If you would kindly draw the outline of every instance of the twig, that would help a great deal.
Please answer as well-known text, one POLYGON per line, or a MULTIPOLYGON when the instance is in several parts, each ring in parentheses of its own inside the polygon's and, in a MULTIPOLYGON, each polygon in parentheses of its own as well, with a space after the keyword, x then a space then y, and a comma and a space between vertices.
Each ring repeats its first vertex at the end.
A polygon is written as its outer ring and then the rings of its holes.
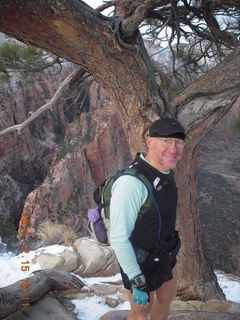
POLYGON ((54 95, 51 100, 41 107, 28 118, 20 124, 15 125, 7 128, 1 131, 0 132, 0 136, 10 132, 17 131, 17 133, 20 133, 20 131, 36 119, 43 113, 50 109, 52 109, 66 92, 69 88, 71 82, 75 80, 79 75, 80 71, 82 71, 82 67, 79 67, 75 70, 63 81, 54 95))

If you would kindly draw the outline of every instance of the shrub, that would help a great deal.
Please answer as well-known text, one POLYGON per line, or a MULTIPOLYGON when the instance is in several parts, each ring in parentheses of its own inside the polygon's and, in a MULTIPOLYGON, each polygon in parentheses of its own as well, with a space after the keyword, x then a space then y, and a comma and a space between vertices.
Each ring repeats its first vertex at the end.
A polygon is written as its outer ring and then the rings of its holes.
POLYGON ((77 236, 74 230, 68 226, 61 224, 57 222, 54 222, 48 219, 41 223, 38 228, 37 233, 37 237, 40 246, 47 246, 55 244, 59 244, 67 246, 71 246, 76 238, 77 238, 77 236))

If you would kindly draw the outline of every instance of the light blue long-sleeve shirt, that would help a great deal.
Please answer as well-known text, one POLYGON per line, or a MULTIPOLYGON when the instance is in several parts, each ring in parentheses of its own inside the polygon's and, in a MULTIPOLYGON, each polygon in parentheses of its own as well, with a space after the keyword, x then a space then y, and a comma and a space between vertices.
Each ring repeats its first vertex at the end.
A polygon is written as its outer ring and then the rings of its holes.
POLYGON ((129 278, 130 279, 141 273, 140 267, 137 262, 135 254, 129 238, 134 228, 140 209, 147 199, 148 193, 147 189, 143 183, 136 177, 128 175, 123 175, 116 180, 112 187, 112 195, 110 205, 110 239, 111 245, 122 268, 129 278))
MULTIPOLYGON (((129 239, 134 228, 140 209, 147 199, 148 195, 148 191, 145 185, 136 177, 128 175, 123 175, 116 180, 112 187, 111 191, 112 193, 110 205, 110 243, 123 270, 127 275, 129 279, 131 279, 140 274, 141 270, 137 262, 135 254, 131 243, 129 239)), ((141 158, 147 162, 148 162, 141 153, 141 158)), ((169 174, 169 172, 163 172, 161 173, 169 174)))

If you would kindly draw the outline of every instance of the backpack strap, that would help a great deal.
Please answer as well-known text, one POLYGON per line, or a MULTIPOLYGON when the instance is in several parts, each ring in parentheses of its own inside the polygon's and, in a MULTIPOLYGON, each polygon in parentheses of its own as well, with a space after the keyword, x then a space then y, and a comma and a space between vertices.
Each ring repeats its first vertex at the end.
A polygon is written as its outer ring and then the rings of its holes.
POLYGON ((125 168, 125 169, 117 171, 115 175, 111 177, 100 186, 101 189, 99 190, 102 195, 102 198, 99 204, 98 203, 99 212, 101 212, 103 218, 105 218, 109 219, 110 217, 110 196, 112 186, 116 180, 120 177, 124 175, 128 175, 133 176, 140 180, 145 186, 147 189, 148 193, 148 197, 147 199, 141 208, 139 212, 138 219, 141 219, 147 211, 151 204, 151 202, 154 206, 156 210, 158 217, 159 222, 158 235, 158 239, 160 240, 161 229, 162 225, 162 221, 159 207, 154 195, 154 189, 152 185, 149 181, 138 169, 134 168, 125 168), (109 195, 105 198, 104 195, 109 195))
POLYGON ((144 204, 141 208, 137 219, 141 219, 146 212, 152 202, 157 212, 159 222, 158 235, 158 240, 160 240, 161 229, 162 225, 162 220, 160 212, 160 209, 154 195, 154 189, 152 185, 146 177, 136 169, 134 168, 126 168, 122 170, 118 172, 117 171, 117 176, 115 182, 120 176, 125 175, 129 175, 133 176, 137 178, 144 184, 147 189, 148 193, 149 196, 144 204))
MULTIPOLYGON (((160 209, 154 195, 154 189, 152 185, 146 177, 136 169, 132 168, 126 168, 128 169, 124 169, 124 173, 122 174, 128 174, 133 175, 137 178, 144 184, 148 191, 149 197, 155 208, 157 213, 159 222, 158 235, 158 240, 160 240, 161 229, 162 225, 162 220, 161 216, 160 209)), ((144 215, 149 207, 148 198, 145 203, 140 210, 139 215, 139 219, 144 215)))

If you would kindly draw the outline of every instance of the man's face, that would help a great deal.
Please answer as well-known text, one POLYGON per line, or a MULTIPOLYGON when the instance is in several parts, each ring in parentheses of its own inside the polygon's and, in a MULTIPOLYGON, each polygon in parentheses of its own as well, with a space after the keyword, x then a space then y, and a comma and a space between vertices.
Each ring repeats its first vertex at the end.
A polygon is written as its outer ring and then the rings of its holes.
POLYGON ((182 158, 184 149, 185 142, 182 139, 174 138, 147 137, 148 154, 147 158, 150 163, 160 171, 168 171, 175 168, 180 159, 182 158))

